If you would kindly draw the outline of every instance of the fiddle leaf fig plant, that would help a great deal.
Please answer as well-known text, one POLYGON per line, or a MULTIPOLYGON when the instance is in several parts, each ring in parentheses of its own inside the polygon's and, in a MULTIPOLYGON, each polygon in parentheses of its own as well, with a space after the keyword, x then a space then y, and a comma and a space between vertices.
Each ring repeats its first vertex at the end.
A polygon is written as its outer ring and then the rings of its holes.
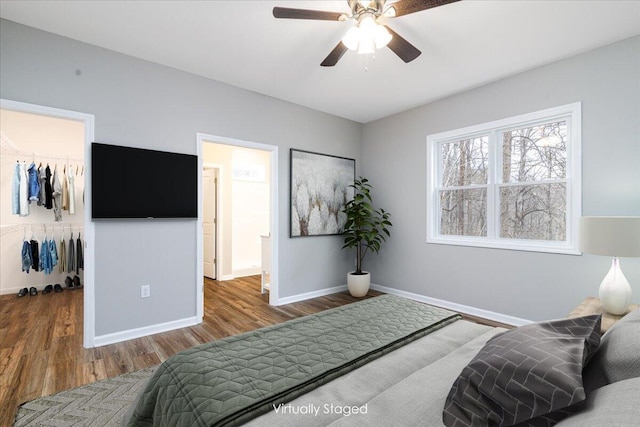
POLYGON ((341 249, 350 248, 356 248, 356 271, 352 274, 357 275, 366 274, 362 268, 364 258, 369 250, 377 254, 386 238, 391 236, 389 229, 392 225, 389 219, 391 214, 383 209, 374 209, 371 193, 372 187, 367 179, 360 176, 350 187, 354 188, 354 198, 345 205, 344 209, 347 219, 344 228, 344 245, 341 249))

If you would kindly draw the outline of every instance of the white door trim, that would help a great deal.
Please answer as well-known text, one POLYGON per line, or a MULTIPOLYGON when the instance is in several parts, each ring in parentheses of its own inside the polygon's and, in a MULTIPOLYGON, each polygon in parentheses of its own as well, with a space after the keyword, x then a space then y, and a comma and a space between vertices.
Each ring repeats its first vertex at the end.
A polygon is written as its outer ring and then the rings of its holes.
POLYGON ((84 286, 83 293, 84 297, 83 306, 84 315, 83 336, 83 348, 94 348, 95 328, 95 293, 94 284, 95 274, 94 251, 94 224, 91 220, 91 185, 86 185, 91 183, 91 144, 94 140, 95 130, 95 116, 90 114, 4 99, 0 99, 0 108, 4 109, 67 119, 83 122, 84 126, 85 199, 84 216, 84 238, 85 242, 84 257, 84 286))
MULTIPOLYGON (((279 267, 278 260, 278 249, 279 237, 278 226, 279 222, 278 209, 278 175, 279 171, 278 162, 278 146, 201 133, 197 133, 197 144, 198 170, 202 171, 204 165, 203 158, 203 146, 205 142, 215 143, 265 151, 269 152, 271 169, 270 220, 272 252, 272 267, 269 300, 269 305, 279 305, 278 290, 279 267)), ((202 214, 203 210, 202 195, 202 175, 198 173, 198 198, 197 243, 196 276, 198 281, 196 303, 197 316, 202 322, 203 314, 203 268, 202 235, 203 231, 202 214)))

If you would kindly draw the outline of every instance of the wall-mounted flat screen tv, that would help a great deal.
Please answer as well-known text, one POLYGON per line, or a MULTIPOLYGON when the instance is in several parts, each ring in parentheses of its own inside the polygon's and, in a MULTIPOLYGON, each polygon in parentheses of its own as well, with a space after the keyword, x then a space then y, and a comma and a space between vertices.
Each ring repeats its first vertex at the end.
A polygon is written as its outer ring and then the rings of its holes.
POLYGON ((91 185, 92 193, 91 206, 93 219, 183 218, 197 218, 197 156, 191 155, 120 146, 97 143, 93 143, 91 149, 91 185))

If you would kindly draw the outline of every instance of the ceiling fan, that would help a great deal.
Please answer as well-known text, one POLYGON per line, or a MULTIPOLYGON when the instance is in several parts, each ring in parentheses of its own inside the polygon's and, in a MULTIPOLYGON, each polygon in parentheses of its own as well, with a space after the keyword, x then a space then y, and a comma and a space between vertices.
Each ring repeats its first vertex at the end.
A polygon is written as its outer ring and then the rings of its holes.
POLYGON ((346 0, 352 13, 328 12, 324 11, 290 8, 274 7, 273 14, 275 18, 341 21, 354 20, 355 24, 322 62, 320 66, 334 66, 349 48, 363 54, 372 53, 377 49, 387 46, 406 63, 410 62, 418 57, 422 52, 387 26, 379 22, 387 18, 393 18, 452 3, 460 0, 346 0))

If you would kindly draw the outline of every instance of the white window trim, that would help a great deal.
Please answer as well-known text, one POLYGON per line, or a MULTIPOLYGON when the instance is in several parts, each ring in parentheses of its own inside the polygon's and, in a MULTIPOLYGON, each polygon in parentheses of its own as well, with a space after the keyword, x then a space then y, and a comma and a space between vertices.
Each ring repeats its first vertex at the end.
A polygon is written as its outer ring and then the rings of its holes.
MULTIPOLYGON (((426 144, 427 160, 427 243, 541 252, 579 255, 577 226, 581 211, 581 140, 581 103, 579 102, 454 130, 428 135, 426 144), (488 212, 492 214, 487 216, 487 237, 443 235, 439 234, 439 207, 437 185, 440 168, 437 151, 438 144, 445 142, 456 141, 475 136, 501 132, 506 129, 522 126, 530 126, 536 121, 546 122, 558 118, 569 117, 566 172, 567 194, 566 241, 560 242, 523 239, 508 239, 493 237, 497 228, 499 219, 495 214, 497 199, 494 191, 490 191, 500 180, 501 169, 492 163, 502 161, 497 151, 497 144, 489 144, 489 174, 487 184, 468 186, 474 188, 490 187, 487 193, 488 212)), ((551 183, 558 180, 546 180, 539 183, 551 183)))

